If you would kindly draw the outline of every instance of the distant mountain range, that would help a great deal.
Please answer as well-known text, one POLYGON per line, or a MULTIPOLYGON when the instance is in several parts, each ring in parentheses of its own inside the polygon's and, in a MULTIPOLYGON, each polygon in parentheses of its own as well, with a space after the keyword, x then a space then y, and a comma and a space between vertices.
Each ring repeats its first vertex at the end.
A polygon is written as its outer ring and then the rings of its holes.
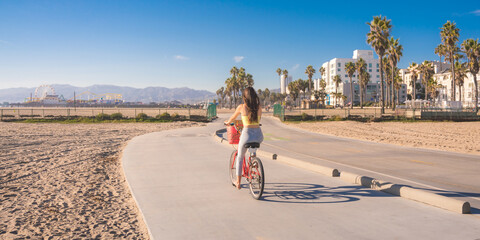
MULTIPOLYGON (((198 101, 216 98, 216 94, 205 90, 196 90, 185 87, 181 88, 150 87, 144 88, 125 87, 112 85, 94 85, 86 87, 78 87, 70 85, 58 84, 49 85, 54 88, 56 94, 61 95, 66 99, 72 99, 75 91, 77 96, 82 93, 88 91, 97 94, 113 93, 118 94, 122 94, 124 101, 131 102, 141 102, 145 103, 154 102, 179 101, 183 103, 194 103, 198 101)), ((0 102, 7 102, 14 103, 23 102, 32 95, 35 95, 35 88, 9 88, 7 89, 0 89, 0 102)))

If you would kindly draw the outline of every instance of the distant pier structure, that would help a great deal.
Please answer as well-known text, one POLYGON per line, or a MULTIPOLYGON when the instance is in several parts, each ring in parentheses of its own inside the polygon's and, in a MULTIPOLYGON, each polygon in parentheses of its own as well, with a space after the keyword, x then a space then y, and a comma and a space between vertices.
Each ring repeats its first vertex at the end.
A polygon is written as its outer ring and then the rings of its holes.
POLYGON ((88 105, 105 104, 109 105, 112 104, 120 104, 124 102, 123 97, 121 94, 112 93, 98 94, 87 91, 77 94, 74 93, 74 97, 70 99, 66 100, 62 95, 58 95, 53 87, 49 85, 41 85, 35 89, 34 93, 30 94, 30 97, 25 99, 25 104, 37 106, 38 105, 47 105, 54 106, 72 104, 88 105))
POLYGON ((48 85, 40 85, 40 86, 36 88, 33 97, 31 94, 30 98, 26 99, 27 101, 25 102, 30 103, 37 103, 46 104, 50 105, 51 104, 55 105, 60 104, 64 101, 63 96, 59 97, 60 96, 55 93, 55 89, 52 86, 48 85))

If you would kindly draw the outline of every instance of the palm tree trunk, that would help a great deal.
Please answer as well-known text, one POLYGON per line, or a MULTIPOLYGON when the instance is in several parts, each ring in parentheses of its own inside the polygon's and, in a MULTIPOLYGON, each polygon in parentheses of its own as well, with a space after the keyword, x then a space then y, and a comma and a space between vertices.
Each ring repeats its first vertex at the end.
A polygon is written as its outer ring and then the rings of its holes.
POLYGON ((428 82, 426 82, 425 87, 425 100, 428 100, 428 82))
POLYGON ((416 94, 416 79, 414 79, 413 82, 413 93, 412 100, 415 106, 416 94))
POLYGON ((473 75, 474 79, 475 93, 475 104, 474 102, 475 108, 475 112, 478 113, 478 88, 477 84, 478 85, 476 77, 477 73, 474 73, 473 75))
POLYGON ((394 83, 395 75, 394 66, 392 66, 392 75, 391 73, 392 81, 391 87, 392 91, 392 97, 393 95, 392 102, 392 110, 395 110, 396 105, 395 102, 395 87, 394 83))
POLYGON ((383 73, 383 62, 382 64, 383 55, 379 56, 380 73, 381 87, 381 107, 381 114, 384 114, 385 112, 385 107, 384 90, 383 73))
POLYGON ((458 86, 459 97, 459 101, 462 102, 462 96, 461 92, 462 94, 460 83, 458 86))
POLYGON ((451 82, 452 86, 452 101, 454 101, 456 100, 456 96, 454 95, 456 95, 455 82, 455 75, 454 62, 455 62, 453 58, 453 53, 451 52, 450 51, 451 68, 451 73, 452 71, 451 75, 452 79, 451 77, 452 83, 451 82))
POLYGON ((350 90, 351 94, 351 104, 350 108, 353 109, 353 102, 354 98, 353 93, 353 85, 352 78, 350 75, 350 84, 351 92, 350 90))
POLYGON ((398 89, 397 92, 397 105, 401 104, 400 103, 400 89, 398 89))
POLYGON ((360 106, 363 110, 363 88, 361 84, 359 84, 360 90, 359 88, 360 92, 360 106))
POLYGON ((390 102, 389 99, 390 98, 389 93, 389 91, 390 87, 389 89, 388 79, 384 79, 386 80, 385 83, 386 93, 385 91, 386 108, 388 108, 390 102))
POLYGON ((337 97, 338 89, 338 85, 336 85, 335 99, 335 108, 337 104, 337 97))

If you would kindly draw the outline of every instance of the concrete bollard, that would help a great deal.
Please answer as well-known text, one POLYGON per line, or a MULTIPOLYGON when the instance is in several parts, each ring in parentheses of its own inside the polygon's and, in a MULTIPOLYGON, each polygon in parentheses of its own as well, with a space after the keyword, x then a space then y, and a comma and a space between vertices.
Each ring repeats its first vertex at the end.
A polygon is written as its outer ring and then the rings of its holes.
POLYGON ((340 179, 352 183, 394 195, 424 203, 441 208, 462 214, 466 214, 471 212, 471 207, 469 202, 459 200, 443 196, 436 194, 423 190, 415 189, 411 187, 402 185, 392 184, 392 183, 374 179, 369 177, 357 175, 352 173, 346 172, 340 172, 340 179))

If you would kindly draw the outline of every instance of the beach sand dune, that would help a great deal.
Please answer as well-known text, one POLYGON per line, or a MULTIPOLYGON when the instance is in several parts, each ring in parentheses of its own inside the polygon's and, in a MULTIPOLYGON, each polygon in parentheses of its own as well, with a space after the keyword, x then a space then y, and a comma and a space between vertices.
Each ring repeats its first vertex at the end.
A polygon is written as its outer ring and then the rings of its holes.
POLYGON ((118 123, 96 124, 33 124, 0 122, 0 239, 11 239, 27 237, 37 238, 41 237, 58 239, 91 238, 113 239, 117 238, 140 239, 148 239, 147 231, 126 183, 121 166, 120 158, 122 150, 128 140, 135 136, 156 131, 202 125, 201 123, 178 122, 174 123, 118 123))
POLYGON ((480 122, 378 122, 364 123, 352 121, 333 121, 331 122, 316 122, 288 123, 292 126, 319 133, 337 136, 390 144, 395 144, 405 146, 448 151, 480 155, 480 122))

